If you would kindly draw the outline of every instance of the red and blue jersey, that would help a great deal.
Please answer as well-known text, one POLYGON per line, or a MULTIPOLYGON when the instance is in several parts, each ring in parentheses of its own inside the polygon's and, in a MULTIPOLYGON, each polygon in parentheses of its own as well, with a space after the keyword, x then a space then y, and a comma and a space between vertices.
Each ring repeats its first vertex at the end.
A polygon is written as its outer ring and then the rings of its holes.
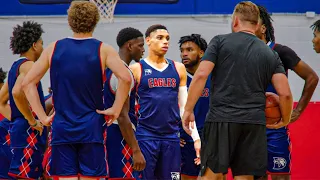
POLYGON ((80 39, 66 38, 56 42, 53 54, 51 59, 50 78, 51 82, 50 82, 53 93, 52 99, 53 98, 55 113, 54 119, 52 122, 52 145, 70 143, 103 143, 104 141, 103 135, 104 129, 103 124, 105 123, 104 116, 97 113, 97 109, 104 110, 103 99, 104 73, 102 70, 102 66, 100 56, 100 49, 102 42, 93 38, 80 39))
MULTIPOLYGON (((21 65, 29 60, 23 56, 13 63, 13 64, 8 74, 9 99, 10 102, 11 112, 10 135, 11 139, 11 148, 41 148, 41 149, 45 148, 46 140, 46 136, 45 138, 46 131, 44 130, 43 134, 44 135, 40 136, 39 132, 35 130, 29 125, 27 121, 17 107, 13 98, 12 91, 13 88, 19 75, 19 70, 21 65)), ((45 109, 45 104, 43 92, 41 82, 37 83, 37 88, 41 104, 45 109)))
POLYGON ((162 69, 159 69, 153 66, 145 59, 140 61, 141 73, 140 82, 137 86, 136 98, 138 105, 138 121, 136 135, 138 140, 179 140, 179 132, 180 112, 178 104, 178 96, 180 81, 180 77, 175 65, 174 61, 167 59, 167 66, 162 69))
MULTIPOLYGON (((110 108, 114 104, 116 92, 118 85, 118 81, 117 79, 111 70, 109 68, 105 70, 106 82, 105 80, 104 91, 104 104, 106 109, 110 108)), ((135 114, 135 97, 136 89, 135 91, 136 84, 132 73, 128 67, 128 71, 130 71, 132 80, 130 95, 130 97, 129 102, 130 100, 129 116, 132 124, 136 127, 137 123, 137 117, 135 114)))
MULTIPOLYGON (((201 135, 205 120, 209 109, 210 91, 211 74, 210 74, 206 82, 205 86, 201 95, 194 108, 194 112, 195 118, 196 123, 199 134, 201 135)), ((184 131, 182 127, 181 126, 180 133, 181 138, 188 142, 193 142, 193 141, 190 135, 189 135, 184 131)), ((190 85, 193 77, 194 76, 188 73, 187 74, 187 87, 189 88, 190 85)))

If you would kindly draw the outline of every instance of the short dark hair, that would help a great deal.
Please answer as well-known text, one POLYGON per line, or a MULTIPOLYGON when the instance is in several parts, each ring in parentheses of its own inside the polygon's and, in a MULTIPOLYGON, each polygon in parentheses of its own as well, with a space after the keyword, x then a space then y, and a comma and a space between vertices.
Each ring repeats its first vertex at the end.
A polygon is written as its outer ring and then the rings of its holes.
POLYGON ((311 30, 317 31, 315 30, 320 31, 320 20, 317 20, 317 21, 313 23, 310 27, 311 28, 313 29, 311 30))
POLYGON ((262 24, 264 24, 266 28, 266 40, 269 41, 273 41, 274 43, 275 39, 274 32, 274 28, 272 22, 273 20, 265 7, 258 5, 258 6, 260 13, 260 17, 262 21, 262 24))
POLYGON ((126 27, 128 28, 125 28, 119 31, 119 32, 116 39, 117 43, 117 44, 119 47, 120 48, 127 42, 130 40, 135 39, 139 37, 143 37, 143 34, 137 29, 130 27, 126 27))
POLYGON ((162 29, 167 30, 167 29, 164 25, 158 24, 156 24, 151 26, 146 30, 145 35, 145 37, 149 37, 151 33, 159 29, 162 29))
POLYGON ((44 32, 41 26, 43 25, 36 23, 38 22, 30 21, 25 21, 21 27, 19 24, 17 26, 13 28, 13 34, 11 38, 10 36, 10 49, 12 50, 13 54, 21 54, 26 52, 32 47, 33 43, 37 42, 41 37, 44 32))
POLYGON ((4 79, 5 80, 7 76, 7 72, 5 72, 1 67, 0 70, 0 83, 4 83, 4 79))
POLYGON ((178 43, 180 44, 180 48, 183 43, 188 42, 190 41, 194 43, 203 51, 205 51, 207 48, 207 44, 206 40, 202 38, 200 34, 192 34, 190 35, 189 35, 181 37, 178 43))

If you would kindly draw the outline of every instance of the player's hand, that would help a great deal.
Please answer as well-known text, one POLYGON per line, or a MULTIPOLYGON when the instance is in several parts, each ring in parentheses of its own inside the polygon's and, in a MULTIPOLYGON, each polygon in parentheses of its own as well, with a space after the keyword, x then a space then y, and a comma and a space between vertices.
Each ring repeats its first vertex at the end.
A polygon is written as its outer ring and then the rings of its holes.
POLYGON ((30 124, 29 122, 29 124, 32 128, 38 131, 39 131, 40 135, 41 136, 43 132, 43 126, 39 120, 35 120, 35 123, 34 124, 30 124))
POLYGON ((107 116, 105 118, 107 122, 107 126, 109 126, 119 117, 119 113, 116 111, 115 110, 113 107, 109 108, 105 110, 96 110, 97 113, 107 116))
POLYGON ((45 119, 41 119, 40 122, 45 126, 51 126, 51 123, 55 114, 55 110, 50 116, 46 116, 46 118, 45 119))
POLYGON ((281 119, 280 121, 274 124, 267 124, 266 127, 270 129, 278 129, 284 127, 288 125, 288 123, 286 123, 281 119))
POLYGON ((201 140, 199 139, 195 141, 194 142, 194 148, 196 152, 196 158, 194 160, 196 165, 200 165, 201 161, 200 160, 200 156, 201 144, 201 140))
POLYGON ((195 117, 193 111, 185 111, 182 118, 182 124, 183 128, 187 134, 189 134, 191 137, 191 132, 190 128, 197 128, 194 125, 195 117))
POLYGON ((301 115, 299 111, 295 109, 292 111, 290 122, 291 123, 292 123, 299 119, 300 115, 301 115))
POLYGON ((186 142, 184 139, 180 138, 180 147, 185 147, 183 146, 187 143, 186 142))
POLYGON ((141 151, 140 150, 138 151, 133 152, 133 169, 136 171, 140 171, 144 170, 146 166, 146 162, 144 157, 141 151))

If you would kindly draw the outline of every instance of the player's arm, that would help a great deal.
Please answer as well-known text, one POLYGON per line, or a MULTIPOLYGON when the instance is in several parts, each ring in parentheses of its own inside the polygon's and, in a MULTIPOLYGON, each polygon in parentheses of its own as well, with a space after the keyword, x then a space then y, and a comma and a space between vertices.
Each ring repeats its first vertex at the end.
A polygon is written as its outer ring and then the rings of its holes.
POLYGON ((129 66, 129 67, 133 74, 135 79, 138 84, 140 83, 141 69, 140 64, 138 63, 136 63, 129 66))
POLYGON ((27 100, 25 95, 22 89, 22 83, 25 76, 30 70, 34 64, 35 63, 31 61, 27 61, 22 64, 19 69, 19 74, 16 81, 12 91, 13 98, 17 107, 22 114, 23 114, 24 118, 28 121, 29 125, 35 128, 41 132, 42 132, 42 126, 40 126, 34 117, 29 106, 28 100, 27 100), (38 128, 37 126, 38 124, 38 128))
POLYGON ((118 84, 118 88, 113 106, 112 107, 112 112, 113 113, 109 114, 105 111, 105 113, 101 112, 102 113, 106 115, 109 115, 109 117, 111 121, 117 119, 126 100, 130 89, 131 81, 131 76, 126 67, 120 58, 119 54, 117 53, 115 49, 108 45, 102 44, 101 49, 101 54, 102 58, 104 61, 105 68, 109 68, 117 78, 119 82, 118 84))
POLYGON ((287 67, 292 70, 305 81, 304 87, 301 96, 297 105, 292 114, 291 121, 289 122, 293 122, 298 119, 300 115, 304 110, 310 101, 311 98, 317 85, 319 79, 317 75, 309 65, 303 61, 301 59, 295 52, 295 51, 290 48, 286 46, 282 46, 279 53, 281 60, 283 63, 285 67, 287 67))
MULTIPOLYGON (((129 93, 126 100, 117 120, 118 120, 118 124, 122 135, 132 150, 133 152, 133 163, 134 161, 133 169, 138 171, 142 171, 145 167, 145 160, 142 154, 137 141, 134 134, 131 121, 129 116, 130 102, 129 93)), ((118 80, 116 77, 112 76, 109 82, 110 86, 114 92, 117 92, 118 88, 118 80)), ((132 76, 131 75, 132 81, 130 89, 134 88, 134 77, 132 76)), ((126 71, 129 71, 128 67, 126 71)))
POLYGON ((281 121, 278 123, 274 125, 267 125, 268 128, 273 129, 277 129, 285 126, 289 123, 291 116, 293 104, 293 99, 288 80, 283 67, 280 61, 280 59, 277 55, 279 63, 272 77, 271 81, 279 97, 279 104, 282 117, 281 121))
MULTIPOLYGON (((185 109, 185 107, 188 97, 188 92, 186 84, 187 82, 187 72, 185 67, 182 63, 176 62, 175 62, 180 78, 180 82, 178 98, 180 112, 180 116, 182 117, 184 113, 185 109)), ((197 128, 195 120, 193 125, 194 126, 190 128, 191 132, 191 136, 194 141, 199 140, 200 140, 200 137, 197 128)))
POLYGON ((47 48, 45 48, 40 57, 34 64, 28 73, 25 77, 22 83, 22 88, 33 110, 44 125, 48 125, 50 119, 47 115, 41 104, 39 96, 37 89, 37 85, 50 67, 50 61, 53 51, 55 47, 55 42, 50 44, 47 48))
POLYGON ((8 82, 6 82, 2 87, 0 91, 0 114, 2 114, 6 119, 11 120, 11 109, 9 103, 8 105, 9 97, 9 93, 8 82))
POLYGON ((293 111, 291 121, 292 122, 296 121, 299 117, 300 115, 305 109, 310 101, 313 94, 317 86, 319 79, 319 78, 313 69, 307 64, 301 60, 293 69, 297 75, 304 79, 305 83, 303 89, 302 94, 296 107, 293 111))
POLYGON ((132 150, 133 154, 133 169, 137 171, 141 171, 145 168, 146 164, 146 162, 143 156, 135 136, 134 133, 130 119, 128 114, 129 112, 130 101, 129 100, 130 98, 128 97, 126 101, 118 118, 118 122, 120 129, 121 133, 125 140, 128 144, 132 150))

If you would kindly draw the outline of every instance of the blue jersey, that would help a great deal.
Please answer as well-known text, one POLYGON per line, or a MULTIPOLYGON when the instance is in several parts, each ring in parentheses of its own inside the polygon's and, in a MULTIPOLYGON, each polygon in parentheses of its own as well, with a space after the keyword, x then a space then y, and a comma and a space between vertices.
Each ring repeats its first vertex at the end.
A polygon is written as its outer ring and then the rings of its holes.
MULTIPOLYGON (((15 61, 12 66, 8 74, 9 99, 10 103, 11 111, 11 125, 10 129, 11 143, 11 148, 22 148, 31 147, 40 148, 44 148, 46 143, 46 131, 45 128, 42 137, 37 130, 33 130, 17 107, 13 98, 12 90, 16 82, 17 78, 19 74, 19 69, 22 64, 29 60, 23 57, 15 61)), ((41 103, 44 109, 45 108, 45 104, 43 92, 41 82, 38 82, 37 88, 41 103)))
MULTIPOLYGON (((105 107, 106 109, 112 107, 113 104, 115 100, 115 95, 118 83, 117 79, 114 75, 112 71, 110 69, 106 69, 105 71, 106 81, 104 87, 104 101, 105 107)), ((135 114, 135 91, 136 93, 135 86, 135 80, 134 80, 132 72, 128 69, 132 76, 132 81, 130 96, 130 103, 129 116, 132 123, 136 128, 137 122, 137 118, 135 114)))
POLYGON ((5 129, 5 130, 9 131, 10 125, 10 121, 8 119, 4 118, 2 119, 0 119, 0 127, 5 129))
POLYGON ((176 68, 173 60, 167 60, 168 66, 162 71, 158 70, 150 65, 146 60, 141 60, 140 63, 141 69, 141 73, 140 82, 137 87, 138 118, 138 121, 136 135, 138 140, 179 140, 179 132, 180 112, 178 104, 178 96, 180 81, 180 77, 176 68))
MULTIPOLYGON (((202 131, 206 117, 207 114, 209 109, 209 102, 210 96, 209 98, 210 92, 209 94, 210 90, 211 74, 210 74, 206 82, 205 86, 201 95, 194 108, 195 122, 196 120, 197 128, 200 136, 202 133, 202 131)), ((180 134, 181 138, 188 142, 193 142, 193 141, 190 135, 189 135, 184 131, 182 127, 180 129, 180 134)), ((188 73, 187 80, 187 87, 189 88, 190 85, 193 77, 194 76, 188 73)))
POLYGON ((102 70, 100 55, 100 49, 102 42, 93 38, 81 39, 66 38, 56 42, 55 48, 52 56, 50 72, 51 87, 53 92, 53 103, 55 111, 55 115, 52 124, 52 145, 71 143, 103 143, 103 134, 105 129, 102 125, 105 123, 104 116, 97 113, 97 109, 104 110, 103 99, 104 72, 102 70))
POLYGON ((5 145, 6 143, 9 147, 10 145, 10 136, 9 132, 10 122, 9 120, 5 118, 0 114, 0 145, 5 145))
MULTIPOLYGON (((268 138, 275 138, 275 139, 279 138, 283 136, 288 136, 286 135, 287 131, 287 127, 282 127, 284 128, 276 129, 268 129, 267 127, 267 134, 268 138), (277 133, 279 132, 280 134, 277 133)), ((277 94, 276 90, 275 89, 271 83, 270 83, 267 88, 266 92, 271 92, 277 94)), ((270 42, 269 46, 271 49, 275 49, 273 48, 277 45, 273 42, 270 42)))

